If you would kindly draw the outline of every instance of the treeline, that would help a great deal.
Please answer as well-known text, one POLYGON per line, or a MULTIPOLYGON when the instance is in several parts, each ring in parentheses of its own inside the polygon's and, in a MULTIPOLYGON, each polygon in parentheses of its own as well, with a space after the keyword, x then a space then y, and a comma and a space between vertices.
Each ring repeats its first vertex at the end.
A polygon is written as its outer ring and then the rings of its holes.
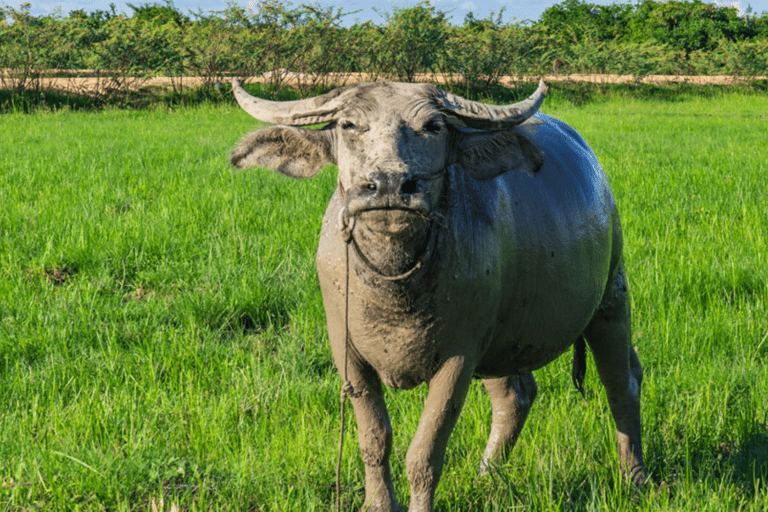
POLYGON ((130 81, 153 76, 171 76, 174 89, 182 90, 184 76, 202 76, 205 87, 214 88, 227 75, 265 75, 277 91, 289 77, 302 92, 333 82, 350 73, 367 73, 372 80, 383 78, 411 80, 419 73, 437 73, 472 88, 481 88, 496 84, 501 76, 585 73, 646 75, 650 74, 768 76, 768 13, 741 12, 734 6, 704 3, 700 0, 660 2, 645 0, 632 4, 597 5, 581 0, 566 0, 547 9, 537 22, 502 22, 502 13, 481 20, 469 13, 461 26, 451 25, 446 14, 426 1, 385 14, 383 24, 367 22, 345 26, 343 10, 306 4, 294 8, 279 0, 261 0, 251 9, 232 4, 222 11, 181 13, 170 0, 163 3, 128 4, 132 15, 117 13, 113 3, 109 11, 75 11, 45 15, 30 15, 31 4, 0 7, 0 87, 19 90, 39 89, 42 78, 53 73, 99 76, 103 95, 125 90, 130 81))

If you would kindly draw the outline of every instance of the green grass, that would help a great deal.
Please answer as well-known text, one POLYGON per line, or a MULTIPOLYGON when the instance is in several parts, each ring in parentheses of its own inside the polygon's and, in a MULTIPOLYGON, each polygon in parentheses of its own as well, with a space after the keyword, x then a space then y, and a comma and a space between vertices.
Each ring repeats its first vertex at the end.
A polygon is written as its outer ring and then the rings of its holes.
MULTIPOLYGON (((311 180, 295 181, 266 172, 234 172, 227 164, 228 150, 257 123, 228 104, 172 110, 3 114, 0 137, 0 498, 4 510, 150 510, 161 501, 189 510, 327 511, 333 508, 340 380, 331 361, 313 258, 323 212, 336 180, 331 169, 311 180)), ((586 405, 570 383, 568 356, 537 372, 540 394, 512 459, 487 478, 477 478, 476 469, 489 430, 490 407, 480 385, 474 385, 450 444, 435 509, 443 511, 560 510, 764 510, 768 508, 768 203, 768 166, 765 161, 768 97, 752 94, 677 97, 672 101, 614 97, 577 106, 555 91, 543 110, 574 125, 592 145, 608 172, 622 214, 628 271, 633 292, 635 342, 645 369, 643 408, 645 456, 656 484, 638 497, 620 482, 613 424, 594 367, 588 369, 586 405)), ((395 442, 391 464, 401 502, 409 501, 403 460, 426 395, 423 386, 412 392, 388 392, 395 442)), ((363 471, 351 418, 342 470, 345 511, 362 505, 363 471)))

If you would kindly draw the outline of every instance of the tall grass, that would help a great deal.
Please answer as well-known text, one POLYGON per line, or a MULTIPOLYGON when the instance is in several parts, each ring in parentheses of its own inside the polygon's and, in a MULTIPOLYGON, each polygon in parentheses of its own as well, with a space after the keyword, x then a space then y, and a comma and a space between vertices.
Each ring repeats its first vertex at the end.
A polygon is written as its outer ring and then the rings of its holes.
MULTIPOLYGON (((236 172, 227 166, 227 151, 257 123, 229 105, 172 110, 4 114, 0 140, 0 503, 8 510, 144 510, 177 504, 183 510, 330 511, 333 501, 339 380, 330 358, 313 258, 321 218, 336 181, 332 168, 312 180, 295 181, 266 172, 236 172)), ((768 505, 768 256, 766 248, 768 171, 764 157, 768 102, 764 96, 734 94, 669 101, 610 98, 576 107, 554 92, 544 110, 573 124, 589 141, 608 172, 622 214, 628 271, 633 292, 634 339, 645 368, 643 410, 645 455, 655 484, 638 496, 620 482, 613 424, 594 368, 589 368, 587 403, 570 386, 568 357, 537 372, 540 394, 512 459, 485 479, 475 473, 490 425, 490 407, 480 385, 473 386, 448 450, 446 469, 438 491, 437 510, 765 510, 768 505)), ((426 396, 423 386, 412 392, 386 392, 394 427, 393 472, 401 502, 408 502, 403 458, 426 396)), ((363 470, 351 421, 342 471, 345 509, 362 506, 363 470)))

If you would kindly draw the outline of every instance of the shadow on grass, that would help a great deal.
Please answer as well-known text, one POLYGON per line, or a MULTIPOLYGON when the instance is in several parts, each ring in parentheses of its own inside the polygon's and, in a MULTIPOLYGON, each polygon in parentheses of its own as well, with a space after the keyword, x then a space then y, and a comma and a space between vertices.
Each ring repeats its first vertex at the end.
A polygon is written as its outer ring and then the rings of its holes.
POLYGON ((18 113, 31 114, 39 111, 84 110, 100 110, 106 108, 146 109, 153 108, 167 108, 234 101, 224 88, 217 89, 200 87, 186 89, 183 93, 171 92, 159 87, 144 87, 135 91, 112 91, 99 95, 71 94, 48 90, 36 90, 17 91, 0 89, 0 113, 18 113))
POLYGON ((744 429, 748 432, 738 435, 741 439, 730 441, 713 438, 706 441, 693 439, 685 440, 678 437, 678 444, 688 443, 687 453, 681 448, 676 455, 670 454, 669 449, 658 446, 647 451, 646 464, 655 484, 672 487, 678 482, 684 481, 686 486, 699 485, 706 489, 726 482, 738 489, 740 495, 754 497, 758 491, 764 492, 768 483, 768 424, 754 421, 744 429))
MULTIPOLYGON (((207 86, 189 87, 180 92, 170 91, 166 88, 158 86, 144 86, 137 90, 109 91, 100 95, 72 94, 46 90, 30 90, 20 91, 0 89, 0 113, 20 113, 29 114, 42 111, 81 110, 99 110, 107 108, 141 109, 168 108, 206 104, 234 104, 235 100, 231 92, 231 84, 226 83, 215 87, 207 86)), ((266 84, 246 84, 245 87, 252 95, 273 100, 285 101, 298 99, 302 97, 318 95, 330 91, 330 87, 323 88, 319 87, 301 94, 299 90, 283 87, 278 89, 266 84)))
POLYGON ((567 102, 577 106, 619 98, 643 99, 666 102, 678 102, 695 97, 712 98, 732 93, 755 94, 765 93, 768 89, 768 80, 755 80, 731 85, 701 85, 686 83, 682 83, 662 85, 642 83, 608 84, 596 83, 560 82, 551 85, 550 94, 556 95, 567 102))
MULTIPOLYGON (((552 503, 558 503, 558 510, 585 511, 603 507, 607 509, 631 509, 650 510, 666 508, 671 504, 684 505, 704 494, 718 493, 721 485, 736 488, 739 496, 748 500, 760 498, 768 485, 768 424, 754 422, 749 433, 742 441, 714 446, 700 446, 686 458, 671 460, 669 454, 656 452, 651 445, 646 451, 646 464, 651 477, 649 484, 638 489, 616 474, 605 479, 601 476, 590 472, 589 468, 574 468, 567 478, 554 478, 550 475, 539 475, 534 486, 515 478, 501 466, 492 467, 488 476, 479 478, 471 487, 467 486, 461 499, 467 506, 466 510, 504 510, 511 509, 536 510, 548 507, 552 503), (684 494, 676 495, 681 489, 684 494), (696 491, 687 491, 697 487, 696 491)), ((459 510, 443 501, 436 511, 459 510)))
POLYGON ((65 94, 49 91, 16 91, 4 89, 0 89, 0 114, 7 113, 32 113, 39 110, 88 110, 97 108, 99 106, 92 97, 79 95, 65 94))
POLYGON ((281 291, 277 290, 273 293, 256 294, 251 297, 241 297, 236 300, 221 294, 214 294, 203 291, 187 294, 182 303, 181 310, 176 314, 188 317, 197 325, 214 332, 227 333, 231 335, 256 335, 268 330, 275 329, 279 331, 284 329, 288 323, 291 309, 291 300, 281 291))
POLYGON ((745 492, 754 492, 759 481, 760 487, 765 488, 768 484, 768 424, 755 423, 753 430, 742 442, 735 446, 733 450, 726 459, 725 465, 732 469, 735 481, 744 487, 745 492))

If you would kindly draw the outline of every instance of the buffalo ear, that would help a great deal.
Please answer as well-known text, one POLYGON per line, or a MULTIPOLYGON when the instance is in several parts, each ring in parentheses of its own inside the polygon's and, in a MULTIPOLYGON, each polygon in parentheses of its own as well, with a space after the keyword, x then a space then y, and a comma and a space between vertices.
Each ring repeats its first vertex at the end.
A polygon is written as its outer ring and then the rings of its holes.
POLYGON ((457 138, 455 160, 469 175, 478 180, 485 180, 492 179, 505 172, 516 170, 522 170, 534 173, 540 169, 543 163, 543 159, 541 153, 531 140, 524 135, 514 130, 507 131, 458 133, 457 138))
POLYGON ((308 178, 316 175, 327 162, 336 163, 333 154, 333 139, 331 130, 315 130, 285 126, 272 126, 251 133, 244 137, 230 154, 230 161, 233 166, 244 169, 257 165, 278 171, 294 178, 308 178))

